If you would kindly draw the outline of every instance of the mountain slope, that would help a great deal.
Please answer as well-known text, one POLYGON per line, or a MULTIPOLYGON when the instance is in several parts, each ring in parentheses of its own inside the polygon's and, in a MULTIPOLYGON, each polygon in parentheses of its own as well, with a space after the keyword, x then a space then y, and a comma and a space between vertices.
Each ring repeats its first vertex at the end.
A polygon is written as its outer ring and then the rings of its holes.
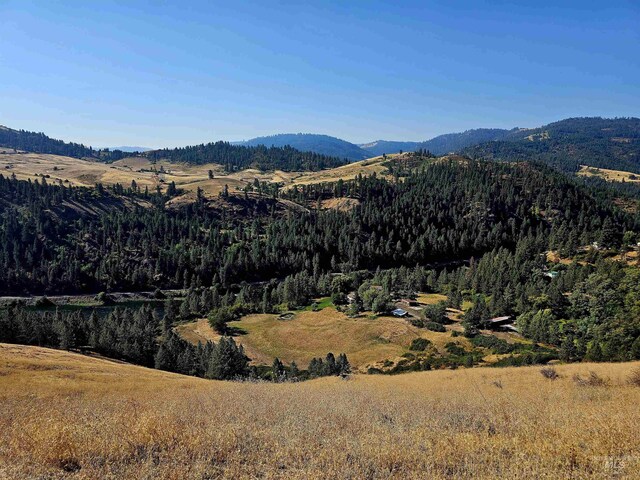
POLYGON ((533 129, 519 129, 510 131, 504 138, 498 141, 488 142, 462 149, 462 153, 473 158, 503 161, 536 161, 551 165, 564 171, 577 172, 582 165, 640 173, 640 118, 623 118, 607 119, 596 117, 589 118, 570 118, 533 129))
POLYGON ((415 149, 422 149, 427 150, 437 155, 442 155, 447 153, 456 152, 466 147, 480 143, 494 140, 498 140, 505 137, 511 130, 499 129, 480 128, 478 129, 473 129, 458 133, 453 133, 441 135, 416 145, 415 149))
POLYGON ((269 147, 279 147, 290 146, 298 150, 305 151, 309 151, 330 156, 348 159, 352 161, 362 160, 370 156, 369 154, 357 145, 338 138, 320 134, 298 133, 296 134, 279 134, 263 137, 259 137, 239 143, 246 146, 254 146, 263 145, 269 147))

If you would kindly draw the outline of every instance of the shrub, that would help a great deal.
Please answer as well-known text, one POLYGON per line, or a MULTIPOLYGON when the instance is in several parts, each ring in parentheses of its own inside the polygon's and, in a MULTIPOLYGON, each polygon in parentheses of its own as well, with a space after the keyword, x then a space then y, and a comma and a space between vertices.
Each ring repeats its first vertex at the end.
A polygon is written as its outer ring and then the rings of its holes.
POLYGON ((331 296, 331 300, 334 305, 345 305, 349 302, 348 301, 347 295, 342 292, 334 292, 331 296))
POLYGON ((421 338, 417 338, 412 341, 410 348, 410 350, 417 351, 423 351, 432 343, 427 339, 421 338))
POLYGON ((111 305, 115 303, 115 301, 105 292, 99 292, 95 297, 95 301, 96 301, 103 305, 111 305))
POLYGON ((559 375, 555 369, 556 368, 550 367, 545 367, 540 370, 540 373, 546 378, 551 380, 555 380, 559 378, 559 375))
POLYGON ((579 386, 600 387, 604 387, 609 385, 610 383, 609 379, 602 378, 593 371, 589 372, 589 376, 584 378, 577 374, 576 373, 573 377, 574 382, 579 386))
POLYGON ((628 379, 629 384, 635 386, 640 387, 640 368, 636 368, 630 375, 628 379))
POLYGON ((437 332, 444 332, 447 330, 446 329, 442 324, 434 322, 429 322, 425 323, 425 328, 432 331, 437 332))
POLYGON ((467 352, 461 346, 454 342, 450 342, 445 345, 445 348, 451 355, 462 356, 466 355, 467 352))
POLYGON ((153 292, 153 298, 158 299, 166 299, 166 295, 158 288, 153 292))
POLYGON ((35 300, 34 305, 35 307, 42 308, 52 307, 56 305, 55 304, 45 296, 43 296, 35 300))

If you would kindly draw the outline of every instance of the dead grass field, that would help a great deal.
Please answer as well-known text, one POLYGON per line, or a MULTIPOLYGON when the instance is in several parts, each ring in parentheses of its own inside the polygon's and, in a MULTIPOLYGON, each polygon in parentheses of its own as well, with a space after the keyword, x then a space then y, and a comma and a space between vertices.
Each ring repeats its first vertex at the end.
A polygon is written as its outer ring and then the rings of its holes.
POLYGON ((416 296, 416 301, 422 304, 429 305, 433 305, 447 300, 447 296, 442 294, 432 293, 421 293, 416 296))
POLYGON ((626 381, 640 363, 558 365, 559 380, 548 380, 541 375, 539 367, 422 372, 395 376, 355 376, 351 379, 327 378, 297 384, 231 383, 201 380, 47 349, 0 345, 0 478, 147 479, 263 478, 268 479, 497 479, 577 479, 636 479, 640 470, 640 388, 626 381), (609 381, 603 386, 580 385, 571 378, 577 373, 584 378, 592 371, 609 381))
POLYGON ((345 180, 350 180, 355 178, 361 174, 364 176, 375 173, 379 175, 387 171, 387 167, 382 164, 391 159, 398 158, 399 154, 387 155, 386 160, 381 156, 360 161, 332 169, 315 172, 309 172, 301 174, 292 180, 289 188, 295 185, 304 185, 336 181, 340 179, 345 180))
POLYGON ((640 175, 625 171, 613 170, 582 165, 579 171, 577 174, 583 176, 598 176, 608 181, 612 181, 637 183, 640 182, 640 175))
POLYGON ((49 175, 48 183, 62 183, 66 185, 93 187, 97 183, 112 185, 118 183, 128 187, 134 179, 141 189, 148 188, 153 191, 159 185, 163 191, 170 182, 175 182, 178 188, 183 189, 195 199, 194 193, 201 187, 207 197, 217 196, 227 184, 231 193, 257 179, 261 181, 289 183, 301 173, 276 171, 267 173, 249 169, 225 175, 221 164, 189 165, 159 161, 154 164, 145 158, 137 157, 127 158, 108 164, 63 156, 27 153, 1 153, 0 158, 0 174, 7 176, 14 174, 21 180, 40 180, 42 175, 49 175), (208 178, 208 170, 213 170, 214 176, 213 180, 208 178))
MULTIPOLYGON (((14 174, 21 180, 40 180, 45 174, 49 183, 61 183, 65 185, 92 187, 97 183, 112 185, 117 183, 128 187, 134 179, 141 189, 155 190, 159 185, 163 191, 172 180, 179 189, 183 189, 186 193, 181 197, 174 199, 174 203, 194 202, 196 189, 201 188, 208 198, 217 197, 227 184, 231 194, 256 180, 288 186, 352 179, 359 174, 368 175, 375 172, 381 174, 387 170, 382 164, 385 160, 381 156, 332 169, 316 172, 286 172, 280 171, 264 172, 254 169, 247 169, 237 172, 226 174, 220 164, 191 165, 159 161, 153 163, 142 157, 130 157, 108 164, 69 157, 45 154, 0 152, 0 174, 7 176, 14 174), (209 169, 214 173, 214 179, 208 179, 209 169)), ((328 205, 324 208, 350 209, 354 206, 353 200, 346 200, 338 205, 328 205)), ((398 155, 388 155, 388 160, 398 155)))
MULTIPOLYGON (((300 368, 305 368, 313 357, 325 357, 328 352, 346 353, 354 370, 364 373, 370 367, 381 367, 386 360, 396 363, 408 352, 412 341, 417 338, 427 338, 440 354, 447 355, 446 344, 452 341, 467 349, 473 348, 469 340, 463 337, 452 337, 452 330, 461 331, 462 327, 456 323, 447 326, 447 332, 435 332, 414 327, 405 319, 384 316, 373 318, 368 313, 355 318, 351 318, 331 307, 327 307, 318 312, 304 311, 296 313, 291 320, 283 320, 272 314, 257 314, 245 316, 239 321, 228 324, 246 333, 235 337, 236 342, 242 344, 253 363, 270 365, 276 357, 289 364, 294 360, 300 368)), ((209 340, 217 342, 221 336, 209 326, 206 318, 176 326, 176 331, 186 340, 195 344, 209 340)), ((510 342, 517 341, 516 335, 504 334, 504 339, 510 342)))

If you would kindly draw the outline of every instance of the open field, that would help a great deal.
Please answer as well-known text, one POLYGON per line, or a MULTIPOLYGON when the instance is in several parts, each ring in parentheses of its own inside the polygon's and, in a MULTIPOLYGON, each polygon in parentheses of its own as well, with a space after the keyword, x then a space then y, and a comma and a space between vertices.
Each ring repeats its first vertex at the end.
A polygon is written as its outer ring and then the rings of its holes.
POLYGON ((0 478, 14 479, 35 478, 111 479, 134 478, 200 479, 205 478, 370 479, 468 478, 573 479, 636 478, 640 467, 640 408, 640 388, 626 381, 640 363, 614 364, 577 364, 556 366, 560 379, 550 381, 541 375, 539 367, 422 372, 397 376, 356 376, 346 381, 333 377, 296 384, 257 384, 216 382, 170 374, 69 353, 33 347, 0 345, 0 478), (572 379, 575 373, 586 379, 591 371, 606 380, 603 386, 581 385, 572 379))
MULTIPOLYGON (((48 183, 59 183, 69 186, 79 186, 92 187, 97 183, 112 185, 118 183, 126 187, 130 186, 133 180, 143 190, 147 187, 151 192, 159 186, 164 192, 167 185, 173 181, 178 188, 186 192, 185 196, 178 201, 195 201, 195 192, 201 187, 206 197, 216 197, 227 185, 231 194, 256 180, 288 186, 334 181, 340 178, 345 180, 354 178, 359 174, 367 175, 375 172, 379 174, 387 169, 381 164, 386 160, 381 157, 365 160, 333 169, 316 172, 286 172, 280 171, 262 172, 253 168, 227 174, 219 164, 190 165, 160 161, 153 163, 143 157, 132 157, 123 159, 110 164, 56 155, 27 153, 0 152, 0 174, 7 176, 14 174, 20 180, 40 180, 44 174, 48 183), (214 178, 209 180, 208 171, 213 171, 214 178)), ((352 208, 354 201, 345 201, 336 206, 328 205, 324 207, 345 209, 352 208)))
POLYGON ((625 171, 614 170, 592 167, 584 165, 580 165, 582 166, 577 174, 583 176, 598 176, 608 181, 629 182, 636 183, 640 182, 640 175, 625 171))
MULTIPOLYGON (((412 340, 419 338, 428 339, 437 353, 447 355, 446 344, 453 342, 470 351, 472 346, 468 339, 461 336, 452 337, 452 332, 463 330, 456 322, 447 326, 447 331, 440 333, 412 326, 407 319, 383 316, 377 317, 365 313, 353 319, 331 307, 318 311, 298 311, 291 319, 285 320, 274 314, 256 314, 245 316, 241 320, 228 324, 245 333, 235 337, 236 342, 243 345, 253 363, 270 365, 276 357, 289 365, 293 360, 301 368, 306 368, 311 358, 324 357, 329 351, 335 354, 346 353, 354 370, 366 372, 369 367, 381 367, 386 360, 396 363, 402 359, 402 355, 408 353, 412 340)), ((194 343, 219 340, 220 335, 211 328, 205 318, 177 326, 176 331, 186 340, 194 343)), ((499 337, 511 343, 519 341, 519 336, 505 332, 499 337)), ((496 360, 487 353, 488 361, 496 360)))
POLYGON ((340 179, 345 180, 350 180, 355 178, 360 174, 364 176, 375 173, 379 175, 387 170, 383 163, 393 158, 397 158, 399 154, 388 155, 386 159, 380 156, 352 163, 336 168, 314 172, 309 172, 303 175, 298 176, 293 180, 292 185, 305 185, 319 183, 336 181, 340 179))
POLYGON ((266 173, 250 169, 226 175, 219 164, 189 165, 159 161, 154 164, 144 158, 138 157, 126 158, 110 164, 54 155, 25 153, 0 153, 0 174, 7 176, 14 174, 21 180, 36 180, 45 174, 49 183, 60 183, 67 185, 92 187, 97 183, 108 185, 119 183, 127 188, 134 180, 142 190, 146 187, 153 191, 159 185, 163 191, 170 182, 175 182, 177 187, 195 195, 199 186, 208 197, 217 196, 227 184, 231 193, 257 179, 261 181, 287 183, 301 173, 284 172, 278 171, 266 173), (214 176, 213 180, 208 178, 208 170, 213 170, 214 176))

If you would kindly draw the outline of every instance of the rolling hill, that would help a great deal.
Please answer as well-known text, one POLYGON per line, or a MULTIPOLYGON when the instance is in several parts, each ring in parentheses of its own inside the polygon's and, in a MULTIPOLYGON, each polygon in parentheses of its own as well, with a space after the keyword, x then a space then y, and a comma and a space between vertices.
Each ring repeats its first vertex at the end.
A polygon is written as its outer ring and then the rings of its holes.
POLYGON ((0 477, 10 479, 37 478, 266 478, 307 479, 374 478, 493 479, 584 478, 633 478, 640 468, 640 450, 636 427, 640 422, 640 388, 628 382, 640 370, 640 363, 560 365, 555 368, 559 377, 553 381, 542 376, 539 367, 432 371, 393 376, 353 376, 347 381, 334 377, 299 383, 239 383, 203 380, 78 354, 35 347, 0 344, 0 477))

